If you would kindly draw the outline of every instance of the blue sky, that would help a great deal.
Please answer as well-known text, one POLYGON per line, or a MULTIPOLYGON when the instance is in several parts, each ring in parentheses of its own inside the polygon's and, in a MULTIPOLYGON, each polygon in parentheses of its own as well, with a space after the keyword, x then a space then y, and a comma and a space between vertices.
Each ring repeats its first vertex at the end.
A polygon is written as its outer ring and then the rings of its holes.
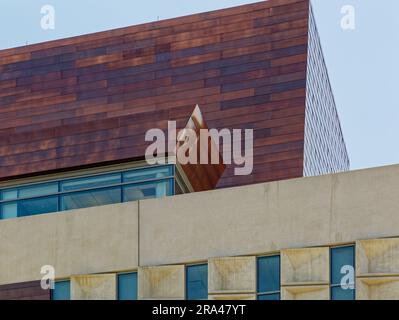
MULTIPOLYGON (((351 161, 352 169, 364 168, 399 163, 399 104, 398 100, 399 50, 399 20, 396 15, 399 10, 399 0, 312 0, 323 49, 351 161), (344 31, 340 26, 341 15, 340 10, 343 5, 353 5, 356 10, 356 30, 344 31)), ((117 0, 0 0, 0 49, 46 41, 168 18, 255 2, 242 0, 149 0, 143 1, 117 0), (53 5, 56 10, 56 29, 45 31, 40 28, 41 7, 47 4, 53 5)))

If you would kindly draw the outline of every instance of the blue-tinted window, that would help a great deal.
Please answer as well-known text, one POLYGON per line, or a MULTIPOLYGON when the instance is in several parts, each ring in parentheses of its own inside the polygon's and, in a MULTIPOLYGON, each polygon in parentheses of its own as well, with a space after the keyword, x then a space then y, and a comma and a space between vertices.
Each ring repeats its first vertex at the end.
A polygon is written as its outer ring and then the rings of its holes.
POLYGON ((58 193, 58 183, 44 183, 46 184, 41 184, 19 188, 18 193, 18 198, 29 198, 33 197, 44 196, 58 193))
POLYGON ((124 202, 133 201, 152 198, 159 198, 167 196, 173 194, 173 180, 167 180, 158 182, 157 181, 146 183, 130 185, 124 187, 123 190, 124 198, 124 202))
POLYGON ((118 299, 121 300, 137 300, 137 273, 127 273, 125 274, 119 274, 118 277, 118 299))
POLYGON ((58 196, 52 197, 35 198, 29 199, 12 202, 8 202, 1 205, 1 218, 4 219, 34 215, 47 213, 54 212, 58 211, 58 196))
POLYGON ((187 300, 199 300, 208 298, 208 268, 207 263, 203 265, 199 265, 189 266, 186 269, 186 294, 187 300))
POLYGON ((174 194, 174 167, 170 165, 143 168, 106 174, 102 174, 78 178, 61 180, 57 181, 26 185, 0 190, 0 219, 7 219, 25 216, 104 205, 151 198, 169 196, 174 194))
POLYGON ((331 248, 330 256, 331 260, 331 300, 355 300, 355 253, 354 246, 347 246, 345 247, 341 247, 331 248))
POLYGON ((108 175, 102 175, 82 178, 66 181, 61 183, 61 191, 70 191, 77 190, 90 189, 108 186, 119 184, 121 183, 121 174, 110 174, 108 175))
POLYGON ((258 258, 257 263, 257 284, 258 300, 280 300, 280 256, 270 256, 258 258))
POLYGON ((355 300, 355 290, 353 289, 344 290, 339 286, 335 287, 331 287, 331 300, 355 300))
POLYGON ((68 210, 98 206, 119 203, 121 202, 121 189, 118 187, 114 188, 110 188, 80 192, 73 193, 65 195, 61 197, 62 210, 68 210))
POLYGON ((42 214, 58 211, 58 199, 57 195, 52 197, 34 198, 27 200, 22 200, 18 202, 18 217, 42 214))
POLYGON ((0 206, 1 215, 1 219, 9 219, 18 217, 18 204, 15 202, 8 202, 10 203, 5 203, 1 205, 0 206))
POLYGON ((51 299, 54 300, 70 300, 70 281, 68 280, 66 281, 61 281, 55 282, 54 288, 51 292, 51 299))

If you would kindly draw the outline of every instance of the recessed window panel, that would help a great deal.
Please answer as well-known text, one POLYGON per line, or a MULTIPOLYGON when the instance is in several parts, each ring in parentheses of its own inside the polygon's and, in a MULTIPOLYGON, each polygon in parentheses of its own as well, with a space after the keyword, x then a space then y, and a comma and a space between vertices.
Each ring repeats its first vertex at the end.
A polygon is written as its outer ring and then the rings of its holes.
POLYGON ((51 292, 51 299, 54 300, 70 300, 70 281, 68 280, 66 281, 61 281, 55 282, 54 287, 54 288, 51 292))
POLYGON ((69 210, 99 206, 117 203, 121 202, 121 187, 114 187, 116 188, 111 188, 78 192, 65 195, 62 196, 61 199, 62 210, 69 210))
POLYGON ((203 265, 199 265, 189 266, 186 269, 186 292, 187 300, 199 300, 208 298, 208 268, 207 263, 203 265))
POLYGON ((124 198, 124 202, 141 200, 143 199, 158 198, 170 195, 172 194, 172 184, 173 180, 164 180, 159 182, 157 181, 139 184, 124 186, 123 188, 124 198))
POLYGON ((257 265, 258 273, 257 286, 259 294, 271 293, 275 293, 280 291, 280 256, 270 256, 268 257, 264 257, 258 258, 257 265))
POLYGON ((355 297, 355 253, 354 246, 347 246, 341 247, 331 248, 330 254, 331 256, 331 300, 353 300, 355 297))
POLYGON ((137 273, 127 273, 125 274, 119 274, 118 277, 118 299, 121 300, 137 300, 137 273))
POLYGON ((18 217, 28 216, 49 213, 58 211, 58 199, 57 195, 52 197, 34 198, 33 199, 23 200, 17 202, 18 217))

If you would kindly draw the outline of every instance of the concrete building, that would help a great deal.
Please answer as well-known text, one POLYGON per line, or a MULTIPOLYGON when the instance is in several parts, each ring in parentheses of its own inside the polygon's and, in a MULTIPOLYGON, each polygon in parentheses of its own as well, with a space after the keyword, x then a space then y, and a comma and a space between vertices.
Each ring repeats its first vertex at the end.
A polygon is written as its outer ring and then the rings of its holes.
POLYGON ((395 166, 354 172, 337 173, 349 170, 349 162, 309 0, 271 0, 248 5, 56 41, 0 51, 0 299, 256 299, 263 300, 296 299, 382 299, 399 297, 399 222, 396 218, 399 168, 395 166), (234 165, 186 165, 180 164, 148 165, 144 160, 146 130, 156 128, 167 131, 167 120, 176 120, 180 127, 254 129, 254 169, 250 175, 234 175, 234 165), (53 274, 55 279, 54 289, 44 287, 53 274))
POLYGON ((74 299, 113 299, 129 296, 125 291, 125 277, 134 289, 132 295, 141 299, 183 299, 192 297, 216 299, 254 299, 258 297, 268 299, 328 299, 337 297, 364 299, 399 299, 399 219, 397 215, 399 207, 399 165, 353 172, 296 179, 153 199, 76 210, 66 213, 56 213, 5 220, 0 222, 0 267, 0 298, 13 298, 22 296, 50 298, 50 292, 40 289, 41 269, 43 265, 53 265, 56 272, 56 293, 74 299), (341 268, 352 265, 355 273, 351 279, 350 268, 343 270, 349 277, 348 287, 353 284, 355 289, 342 289, 337 279, 342 279, 341 268), (70 292, 63 289, 66 284, 70 292))

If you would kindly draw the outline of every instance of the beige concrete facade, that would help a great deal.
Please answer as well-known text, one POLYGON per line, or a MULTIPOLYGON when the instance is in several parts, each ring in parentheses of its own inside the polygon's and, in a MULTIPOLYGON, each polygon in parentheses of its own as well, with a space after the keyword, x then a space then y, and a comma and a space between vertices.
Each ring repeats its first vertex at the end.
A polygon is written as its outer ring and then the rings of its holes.
POLYGON ((208 262, 210 299, 234 298, 251 299, 256 297, 256 255, 281 254, 281 298, 286 299, 329 299, 329 246, 356 243, 356 271, 357 299, 399 297, 398 277, 399 273, 399 214, 399 165, 318 177, 305 178, 157 199, 0 221, 0 285, 41 279, 40 269, 44 265, 54 265, 57 279, 69 278, 73 276, 139 270, 139 299, 185 299, 185 264, 208 262))
POLYGON ((97 274, 95 275, 87 275, 73 276, 70 278, 71 282, 71 300, 115 300, 117 297, 117 289, 116 274, 97 274))
POLYGON ((260 254, 286 249, 319 246, 342 243, 351 243, 357 240, 387 237, 395 237, 399 235, 399 165, 324 176, 304 178, 177 196, 172 198, 148 200, 140 203, 140 264, 147 265, 172 264, 184 262, 204 261, 210 257, 236 256, 260 254))
POLYGON ((178 299, 183 300, 185 297, 185 265, 177 265, 175 266, 143 267, 140 267, 138 271, 139 282, 138 291, 138 295, 139 299, 146 300, 178 299))
POLYGON ((281 296, 281 300, 329 300, 330 296, 330 290, 328 285, 311 285, 309 286, 302 286, 282 287, 281 296))
POLYGON ((256 257, 227 257, 223 258, 213 258, 208 261, 208 289, 210 294, 219 295, 233 294, 254 293, 256 292, 256 257))
POLYGON ((281 282, 283 286, 292 286, 328 284, 330 276, 329 271, 329 247, 323 247, 321 248, 286 249, 281 251, 281 282))
POLYGON ((20 218, 0 221, 0 284, 16 283, 42 279, 41 266, 50 265, 55 268, 55 275, 57 279, 68 278, 73 275, 90 274, 137 269, 138 265, 138 203, 127 203, 79 210, 72 212, 66 212, 20 218))

